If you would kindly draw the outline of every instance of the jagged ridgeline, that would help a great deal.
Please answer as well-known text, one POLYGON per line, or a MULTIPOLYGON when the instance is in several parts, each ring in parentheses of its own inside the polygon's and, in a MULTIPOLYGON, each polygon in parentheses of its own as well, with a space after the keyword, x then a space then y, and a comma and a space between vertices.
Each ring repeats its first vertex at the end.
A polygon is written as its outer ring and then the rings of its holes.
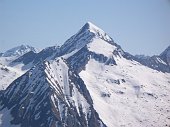
MULTIPOLYGON (((166 49, 161 55, 152 57, 134 56, 129 53, 124 51, 107 33, 93 24, 88 22, 74 35, 70 38, 60 47, 56 46, 48 47, 39 52, 31 51, 33 50, 24 53, 8 63, 7 69, 18 67, 18 66, 26 72, 11 83, 6 86, 7 88, 0 92, 0 127, 54 127, 115 127, 130 126, 134 127, 157 126, 169 126, 169 118, 170 114, 169 109, 170 104, 169 100, 170 96, 169 92, 170 88, 169 57, 169 48, 166 49)), ((1 58, 5 57, 2 53, 1 58)))

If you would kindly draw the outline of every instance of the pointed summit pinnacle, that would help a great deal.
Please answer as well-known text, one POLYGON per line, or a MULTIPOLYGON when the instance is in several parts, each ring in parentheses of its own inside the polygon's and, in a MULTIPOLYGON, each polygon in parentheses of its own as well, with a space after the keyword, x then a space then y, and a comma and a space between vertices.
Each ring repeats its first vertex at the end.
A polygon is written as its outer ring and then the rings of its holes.
POLYGON ((99 32, 104 32, 104 31, 92 23, 90 22, 88 22, 82 27, 81 31, 84 31, 89 30, 89 31, 94 33, 99 32))
POLYGON ((87 22, 79 31, 65 42, 63 46, 60 47, 63 48, 63 52, 65 52, 69 53, 75 50, 76 49, 80 49, 89 43, 91 43, 93 39, 97 38, 100 39, 101 39, 113 45, 116 45, 111 37, 104 32, 103 30, 96 26, 92 23, 91 22, 87 22))
POLYGON ((90 22, 88 22, 84 25, 87 26, 88 29, 94 28, 93 29, 95 28, 96 29, 101 29, 97 27, 97 26, 90 22))
POLYGON ((112 38, 108 35, 101 29, 92 23, 91 22, 87 22, 80 30, 78 33, 78 34, 81 33, 88 32, 94 34, 95 36, 100 38, 108 42, 114 42, 112 38))

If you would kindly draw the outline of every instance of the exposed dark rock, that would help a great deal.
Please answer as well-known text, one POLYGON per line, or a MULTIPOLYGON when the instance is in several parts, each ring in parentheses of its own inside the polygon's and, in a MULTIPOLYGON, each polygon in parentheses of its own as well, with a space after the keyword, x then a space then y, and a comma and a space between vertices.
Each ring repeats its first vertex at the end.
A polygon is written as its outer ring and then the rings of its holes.
POLYGON ((15 125, 19 124, 23 127, 35 127, 40 126, 49 127, 58 126, 65 127, 63 126, 70 127, 87 127, 87 126, 91 127, 95 126, 98 127, 102 125, 105 126, 103 122, 100 119, 97 113, 93 107, 93 102, 89 93, 83 81, 75 71, 71 70, 68 71, 69 82, 70 96, 65 94, 63 89, 59 86, 61 86, 57 80, 54 81, 55 85, 51 85, 51 79, 56 79, 52 75, 52 70, 51 66, 49 62, 45 62, 44 64, 39 64, 35 67, 34 67, 22 76, 13 82, 4 92, 0 93, 0 104, 2 104, 2 109, 7 108, 11 111, 12 118, 11 124, 15 125), (77 88, 79 92, 86 100, 89 105, 89 111, 86 118, 81 106, 77 109, 73 103, 74 101, 68 99, 73 96, 73 87, 77 88))
POLYGON ((10 65, 13 65, 17 63, 21 63, 25 64, 25 65, 30 63, 31 61, 32 63, 35 58, 37 54, 38 53, 36 53, 32 51, 31 51, 18 58, 10 63, 10 65))

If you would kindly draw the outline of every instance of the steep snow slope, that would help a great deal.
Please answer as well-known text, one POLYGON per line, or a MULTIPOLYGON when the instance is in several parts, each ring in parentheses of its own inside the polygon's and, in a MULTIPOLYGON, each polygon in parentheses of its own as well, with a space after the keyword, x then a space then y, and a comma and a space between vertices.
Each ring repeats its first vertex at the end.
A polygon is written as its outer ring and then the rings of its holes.
MULTIPOLYGON (((80 31, 69 39, 59 48, 53 47, 45 49, 43 52, 39 53, 39 57, 32 62, 38 61, 39 63, 30 70, 16 80, 4 91, 0 95, 1 112, 7 109, 11 116, 9 116, 12 125, 17 124, 25 127, 29 126, 33 127, 42 126, 49 127, 58 126, 81 127, 100 127, 104 126, 113 127, 144 127, 151 126, 155 127, 160 126, 169 126, 170 112, 170 74, 159 72, 142 65, 134 60, 134 57, 128 53, 123 51, 120 46, 115 43, 112 38, 108 36, 105 32, 91 23, 89 22, 84 25, 80 31)), ((5 123, 2 119, 1 126, 5 123)))
POLYGON ((105 124, 110 127, 121 126, 137 127, 156 126, 163 126, 170 125, 170 94, 170 74, 166 73, 164 74, 148 68, 134 61, 130 61, 123 58, 117 58, 116 60, 117 66, 113 66, 107 65, 98 62, 93 59, 90 59, 84 70, 79 74, 85 83, 91 95, 94 102, 94 107, 105 124))
POLYGON ((0 90, 4 90, 16 79, 26 72, 27 70, 31 68, 31 65, 24 66, 24 64, 22 62, 17 64, 18 65, 13 66, 10 66, 10 64, 14 59, 15 61, 16 57, 0 57, 0 90))
POLYGON ((0 63, 0 90, 5 90, 9 85, 9 84, 13 83, 11 82, 13 81, 17 78, 21 76, 24 72, 20 71, 19 70, 15 68, 9 67, 0 63))
MULTIPOLYGON (((162 73, 144 66, 133 60, 134 57, 127 53, 122 50, 120 46, 114 43, 115 42, 111 43, 105 40, 96 34, 95 34, 88 43, 86 42, 83 46, 83 48, 79 46, 79 50, 75 50, 71 53, 65 56, 70 66, 79 72, 81 77, 85 83, 91 95, 94 102, 94 108, 95 108, 106 125, 110 127, 119 126, 167 126, 170 124, 169 122, 170 110, 169 112, 170 104, 170 93, 169 95, 170 87, 170 73, 162 73), (153 115, 153 117, 150 116, 153 115)), ((166 64, 160 59, 156 59, 159 63, 166 64)), ((96 30, 89 30, 90 32, 95 33, 96 30)), ((91 27, 95 28, 94 25, 91 27)))
POLYGON ((110 44, 105 42, 105 41, 99 38, 94 38, 92 42, 88 44, 88 47, 89 51, 93 52, 97 54, 105 54, 106 57, 108 57, 112 55, 114 50, 116 49, 116 46, 110 44))
POLYGON ((89 22, 88 22, 77 32, 79 33, 77 33, 70 38, 62 45, 60 49, 61 51, 60 55, 62 55, 66 54, 80 50, 81 48, 85 46, 89 43, 95 38, 99 38, 109 43, 117 45, 118 44, 114 43, 113 39, 104 32, 104 31, 93 24, 89 22))
MULTIPOLYGON (((112 43, 106 41, 95 34, 93 37, 80 48, 80 47, 69 54, 64 56, 67 60, 70 65, 70 67, 79 72, 81 77, 85 83, 91 95, 94 102, 94 107, 99 114, 105 124, 110 127, 119 126, 128 126, 132 127, 141 126, 169 126, 170 106, 170 93, 169 95, 170 87, 170 73, 162 73, 144 66, 133 60, 135 58, 128 53, 124 52, 118 44, 112 43), (150 116, 153 115, 153 117, 150 116)), ((156 59, 159 63, 166 64, 160 59, 156 59)))
POLYGON ((21 45, 6 51, 6 52, 1 55, 3 56, 0 56, 0 90, 2 90, 6 89, 9 85, 13 81, 19 77, 29 69, 31 68, 31 64, 24 66, 24 62, 29 60, 27 59, 30 58, 30 53, 28 57, 24 59, 26 61, 17 61, 12 64, 11 63, 17 59, 20 58, 22 58, 26 53, 31 52, 37 52, 39 51, 35 48, 27 45, 21 45))
POLYGON ((25 74, 13 82, 7 89, 0 97, 2 108, 3 109, 7 108, 10 112, 13 118, 10 123, 20 125, 25 127, 30 126, 34 127, 35 126, 43 126, 47 127, 56 126, 67 126, 82 127, 91 126, 89 127, 96 126, 105 126, 98 116, 98 115, 94 109, 92 104, 93 102, 87 90, 85 85, 79 76, 73 71, 69 69, 66 62, 60 58, 52 61, 42 63, 38 65, 30 70, 25 74))

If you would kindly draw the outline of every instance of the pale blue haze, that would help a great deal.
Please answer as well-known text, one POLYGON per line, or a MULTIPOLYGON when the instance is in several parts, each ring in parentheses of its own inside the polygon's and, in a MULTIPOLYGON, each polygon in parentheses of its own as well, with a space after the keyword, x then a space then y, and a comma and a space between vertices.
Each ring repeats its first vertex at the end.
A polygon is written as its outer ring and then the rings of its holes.
POLYGON ((149 55, 158 54, 162 52, 170 43, 170 1, 166 0, 67 0, 69 1, 63 0, 6 0, 0 0, 0 52, 3 52, 8 49, 22 44, 28 44, 36 47, 43 48, 50 46, 56 45, 56 44, 60 45, 64 43, 64 41, 74 34, 88 21, 93 23, 104 30, 106 32, 126 51, 133 54, 144 54, 149 55))

